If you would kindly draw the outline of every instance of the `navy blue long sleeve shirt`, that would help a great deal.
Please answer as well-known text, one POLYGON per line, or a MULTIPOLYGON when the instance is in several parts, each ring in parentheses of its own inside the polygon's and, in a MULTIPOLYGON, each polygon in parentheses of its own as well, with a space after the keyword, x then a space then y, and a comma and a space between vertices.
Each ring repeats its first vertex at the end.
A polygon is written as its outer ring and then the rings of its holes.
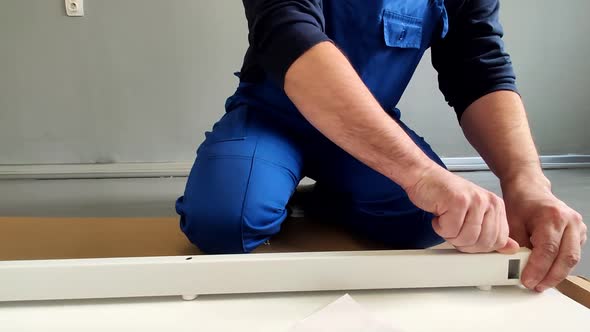
POLYGON ((499 20, 499 0, 399 0, 243 0, 249 29, 249 46, 241 71, 241 81, 255 82, 270 79, 282 88, 286 73, 293 62, 310 48, 323 41, 331 41, 343 51, 369 88, 384 107, 395 107, 425 50, 430 46, 432 50, 432 63, 438 74, 440 88, 450 106, 454 107, 459 118, 471 103, 488 93, 499 90, 516 91, 515 76, 509 56, 505 51, 502 39, 503 30, 499 20))

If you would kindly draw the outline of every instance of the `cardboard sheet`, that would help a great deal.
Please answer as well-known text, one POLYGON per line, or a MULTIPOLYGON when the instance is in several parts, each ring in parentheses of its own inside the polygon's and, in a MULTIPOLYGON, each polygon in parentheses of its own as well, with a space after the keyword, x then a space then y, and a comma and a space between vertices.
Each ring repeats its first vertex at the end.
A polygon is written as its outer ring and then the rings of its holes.
MULTIPOLYGON (((0 260, 18 260, 127 257, 170 256, 197 255, 201 252, 189 242, 179 228, 179 220, 175 217, 147 218, 42 218, 0 217, 0 260)), ((255 252, 284 252, 359 250, 386 249, 373 243, 354 237, 346 230, 334 225, 328 225, 303 219, 293 219, 285 222, 280 233, 270 240, 270 244, 259 247, 255 252)))
POLYGON ((0 260, 23 260, 52 259, 125 257, 190 255, 199 254, 198 249, 192 245, 186 239, 179 229, 178 219, 174 218, 27 218, 5 217, 0 219, 0 260))

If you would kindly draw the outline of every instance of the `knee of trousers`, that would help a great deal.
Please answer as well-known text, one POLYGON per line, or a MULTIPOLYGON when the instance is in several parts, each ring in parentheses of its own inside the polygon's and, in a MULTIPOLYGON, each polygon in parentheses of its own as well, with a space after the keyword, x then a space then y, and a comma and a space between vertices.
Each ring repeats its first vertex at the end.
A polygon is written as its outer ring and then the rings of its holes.
POLYGON ((349 220, 350 226, 363 236, 393 249, 425 249, 440 244, 445 241, 432 229, 432 223, 433 215, 417 208, 407 211, 393 211, 389 213, 367 213, 367 211, 356 211, 349 216, 349 220))
POLYGON ((229 201, 219 202, 214 205, 205 205, 186 201, 184 196, 178 199, 176 203, 176 209, 180 217, 180 227, 189 240, 203 252, 209 254, 227 254, 248 253, 266 241, 273 235, 279 232, 282 221, 286 218, 285 210, 269 209, 258 209, 245 206, 243 202, 233 202, 229 201))

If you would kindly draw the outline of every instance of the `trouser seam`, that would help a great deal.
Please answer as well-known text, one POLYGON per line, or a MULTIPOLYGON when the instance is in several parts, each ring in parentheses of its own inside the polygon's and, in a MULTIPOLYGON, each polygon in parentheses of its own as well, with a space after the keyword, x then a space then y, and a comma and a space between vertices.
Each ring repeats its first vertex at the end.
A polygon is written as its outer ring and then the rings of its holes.
POLYGON ((240 234, 242 249, 243 252, 247 252, 244 244, 244 232, 243 230, 244 226, 244 222, 246 207, 249 194, 249 189, 252 178, 252 175, 256 158, 256 153, 258 145, 258 137, 256 137, 255 145, 253 153, 250 164, 250 168, 248 176, 248 180, 246 186, 242 206, 240 218, 240 234))

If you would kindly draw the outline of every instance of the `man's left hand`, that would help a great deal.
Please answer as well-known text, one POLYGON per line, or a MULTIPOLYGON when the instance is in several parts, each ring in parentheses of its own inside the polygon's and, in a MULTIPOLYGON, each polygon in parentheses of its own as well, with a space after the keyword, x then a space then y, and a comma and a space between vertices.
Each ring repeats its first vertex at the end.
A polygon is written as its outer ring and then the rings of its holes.
POLYGON ((510 228, 510 237, 516 240, 522 246, 530 247, 532 251, 528 262, 522 273, 522 281, 526 288, 540 292, 555 286, 565 279, 581 258, 581 248, 587 240, 587 229, 580 214, 555 197, 545 179, 542 181, 519 181, 502 185, 508 221, 510 228))

